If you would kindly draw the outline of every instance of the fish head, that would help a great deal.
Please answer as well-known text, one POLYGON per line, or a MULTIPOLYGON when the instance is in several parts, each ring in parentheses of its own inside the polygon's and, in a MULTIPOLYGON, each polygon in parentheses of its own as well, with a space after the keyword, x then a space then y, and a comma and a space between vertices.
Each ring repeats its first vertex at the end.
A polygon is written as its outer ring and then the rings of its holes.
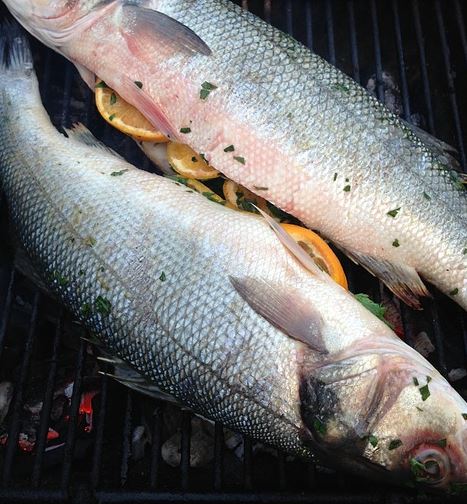
POLYGON ((311 447, 324 458, 339 460, 338 465, 367 477, 409 486, 420 486, 435 490, 452 492, 467 491, 467 403, 437 371, 420 355, 402 342, 393 337, 381 342, 364 342, 337 356, 329 356, 327 362, 312 366, 304 376, 300 389, 302 418, 312 438, 311 447))

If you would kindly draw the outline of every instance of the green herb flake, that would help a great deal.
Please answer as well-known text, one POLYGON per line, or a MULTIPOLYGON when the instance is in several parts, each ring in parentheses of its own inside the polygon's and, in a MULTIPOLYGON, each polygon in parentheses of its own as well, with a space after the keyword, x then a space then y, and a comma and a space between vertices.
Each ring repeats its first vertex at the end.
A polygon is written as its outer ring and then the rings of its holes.
POLYGON ((440 439, 436 444, 441 447, 444 448, 447 446, 447 440, 445 439, 440 439))
POLYGON ((370 435, 368 439, 369 443, 374 447, 377 447, 379 439, 374 435, 370 435))
POLYGON ((419 386, 419 382, 417 378, 415 377, 413 377, 413 381, 414 385, 418 387, 419 386))
POLYGON ((463 255, 466 255, 467 253, 467 248, 464 248, 463 251, 463 255))
POLYGON ((206 158, 204 153, 201 153, 199 154, 202 159, 208 164, 208 162, 207 158, 206 158))
POLYGON ((89 247, 93 247, 96 243, 96 239, 94 237, 90 236, 89 236, 84 239, 84 244, 89 247))
POLYGON ((341 83, 336 83, 332 85, 332 87, 333 89, 341 91, 347 93, 349 92, 349 88, 345 85, 341 83))
POLYGON ((187 127, 184 127, 180 129, 180 132, 183 134, 187 134, 191 133, 191 128, 187 127))
POLYGON ((457 295, 459 293, 459 289, 457 288, 454 289, 448 293, 452 296, 457 295))
POLYGON ((351 186, 350 185, 346 185, 343 189, 344 192, 350 192, 351 188, 351 186))
POLYGON ((106 88, 108 87, 104 81, 101 81, 95 85, 95 88, 106 88))
POLYGON ((83 304, 81 307, 81 312, 84 317, 86 317, 90 315, 91 313, 91 305, 88 303, 83 303, 83 304))
POLYGON ((113 121, 113 120, 116 116, 116 114, 111 114, 108 119, 110 120, 108 121, 113 121))
POLYGON ((425 192, 423 192, 423 195, 425 199, 430 200, 431 200, 431 197, 425 192))
POLYGON ((421 394, 422 401, 426 401, 430 396, 431 395, 430 393, 428 384, 425 385, 419 388, 420 396, 421 394))
POLYGON ((464 420, 467 420, 467 413, 462 413, 462 416, 464 420))
POLYGON ((104 316, 109 316, 111 311, 111 306, 112 308, 110 301, 102 296, 98 296, 95 300, 94 302, 94 306, 97 312, 104 316))
POLYGON ((211 83, 205 81, 201 86, 203 90, 204 89, 211 91, 217 89, 217 86, 211 83))
POLYGON ((234 156, 234 160, 242 164, 243 165, 247 164, 246 163, 246 161, 244 157, 238 156, 234 156))
POLYGON ((194 155, 191 159, 192 162, 194 163, 198 162, 198 160, 194 155))
POLYGON ((115 177, 118 176, 122 176, 125 172, 130 171, 127 169, 123 169, 123 170, 111 172, 110 175, 111 176, 115 177))
POLYGON ((201 89, 200 92, 200 99, 202 100, 206 100, 208 97, 210 93, 210 91, 205 89, 201 89))
POLYGON ((322 436, 326 435, 326 427, 318 418, 314 418, 313 423, 314 430, 322 436))
POLYGON ((378 318, 384 322, 391 327, 389 323, 384 318, 386 312, 386 308, 379 304, 373 301, 367 294, 360 293, 353 296, 366 308, 378 318))
POLYGON ((391 450, 391 451, 396 449, 403 445, 403 442, 399 439, 393 439, 395 440, 391 440, 388 446, 388 449, 391 450))
POLYGON ((134 83, 138 88, 142 89, 143 87, 143 83, 140 81, 134 81, 134 83))
POLYGON ((113 91, 110 97, 110 105, 114 105, 117 101, 117 97, 115 93, 113 91))
POLYGON ((235 151, 235 149, 234 145, 229 145, 228 147, 224 148, 224 152, 231 152, 235 151))
POLYGON ((392 242, 392 246, 397 248, 398 247, 400 246, 400 243, 398 239, 396 239, 392 242))
POLYGON ((83 276, 85 272, 84 270, 80 269, 78 272, 78 274, 79 276, 83 276))
POLYGON ((164 271, 162 271, 162 273, 160 275, 159 279, 161 282, 165 282, 166 280, 166 275, 164 271))
POLYGON ((410 462, 410 468, 412 473, 415 477, 418 480, 422 479, 426 479, 426 468, 424 464, 419 461, 415 458, 411 458, 409 464, 410 462))
POLYGON ((432 379, 430 376, 426 376, 427 383, 429 383, 433 380, 432 379))
POLYGON ((68 285, 69 284, 69 280, 58 272, 54 271, 52 276, 59 286, 64 287, 68 285))
POLYGON ((387 215, 393 218, 395 218, 399 212, 401 208, 402 207, 398 207, 398 208, 392 210, 388 212, 387 211, 387 215))
POLYGON ((333 179, 334 183, 337 179, 338 175, 337 173, 334 173, 333 179))
POLYGON ((269 188, 264 186, 259 186, 253 185, 253 188, 256 190, 261 191, 265 191, 269 190, 269 188))

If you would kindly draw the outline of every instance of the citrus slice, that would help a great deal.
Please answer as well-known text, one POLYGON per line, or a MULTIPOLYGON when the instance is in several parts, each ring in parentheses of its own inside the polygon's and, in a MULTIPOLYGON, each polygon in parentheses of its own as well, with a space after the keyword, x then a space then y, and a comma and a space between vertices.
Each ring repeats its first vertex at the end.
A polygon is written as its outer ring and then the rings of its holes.
POLYGON ((342 265, 333 251, 321 237, 309 229, 299 226, 291 224, 280 224, 284 229, 310 256, 320 269, 328 274, 340 285, 348 290, 348 283, 342 265))
POLYGON ((170 142, 167 147, 167 157, 170 164, 174 170, 178 172, 181 176, 193 179, 203 180, 207 180, 219 177, 219 172, 206 163, 205 159, 188 146, 180 143, 170 142))
POLYGON ((256 212, 256 209, 252 206, 255 205, 269 215, 271 214, 266 200, 255 194, 244 187, 239 185, 231 180, 226 180, 223 185, 223 191, 225 199, 230 205, 233 208, 240 210, 251 212, 256 212))
POLYGON ((99 112, 104 119, 115 128, 139 141, 160 142, 168 142, 167 138, 160 132, 156 130, 150 122, 134 107, 127 102, 101 80, 97 80, 95 88, 95 101, 99 112))
POLYGON ((201 182, 197 180, 188 178, 183 178, 177 177, 176 180, 190 188, 198 192, 210 200, 221 204, 225 204, 225 200, 212 191, 211 189, 201 182))

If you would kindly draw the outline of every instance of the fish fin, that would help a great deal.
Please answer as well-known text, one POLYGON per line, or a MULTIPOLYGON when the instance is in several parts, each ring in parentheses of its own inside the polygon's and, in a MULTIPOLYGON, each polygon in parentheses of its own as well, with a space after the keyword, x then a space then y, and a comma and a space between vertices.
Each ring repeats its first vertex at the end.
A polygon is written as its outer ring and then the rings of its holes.
POLYGON ((279 225, 276 221, 257 206, 253 205, 256 209, 265 219, 269 225, 276 234, 281 242, 296 259, 300 264, 310 272, 326 280, 329 278, 316 264, 300 245, 279 225))
MULTIPOLYGON (((200 54, 208 56, 212 53, 210 49, 207 45, 193 30, 171 17, 161 12, 151 9, 139 6, 129 2, 125 2, 123 6, 123 20, 122 25, 124 36, 131 39, 137 44, 137 40, 143 34, 162 38, 179 50, 191 54, 200 54)), ((161 44, 156 38, 156 46, 161 44)))
POLYGON ((403 121, 404 125, 412 131, 415 136, 416 136, 432 150, 436 155, 439 162, 446 164, 452 169, 462 173, 462 169, 460 164, 456 158, 451 154, 457 154, 457 149, 420 128, 406 121, 403 121))
POLYGON ((94 137, 90 130, 87 129, 83 124, 79 123, 75 123, 71 128, 64 128, 65 133, 67 134, 68 138, 74 139, 88 146, 93 147, 100 149, 117 157, 123 160, 122 156, 109 147, 104 144, 94 137))
POLYGON ((348 257, 362 266, 375 276, 382 280, 391 291, 408 305, 417 310, 421 310, 422 308, 419 297, 431 297, 429 292, 415 269, 415 268, 399 263, 395 263, 355 252, 351 252, 344 250, 348 257))
POLYGON ((31 77, 35 75, 33 68, 33 59, 28 40, 24 32, 18 23, 6 21, 0 24, 0 32, 2 35, 0 39, 0 74, 9 73, 19 76, 31 77))
POLYGON ((324 354, 328 353, 323 341, 321 331, 323 322, 319 313, 314 309, 309 300, 303 298, 298 291, 282 285, 269 283, 263 280, 250 277, 241 278, 229 277, 232 284, 241 297, 247 302, 252 309, 263 317, 271 324, 292 338, 305 344, 315 351, 324 354))
POLYGON ((78 63, 74 62, 74 64, 83 80, 94 93, 96 80, 94 73, 82 65, 78 63))
POLYGON ((172 139, 177 137, 176 131, 175 129, 166 116, 162 109, 151 96, 142 89, 133 81, 129 78, 125 76, 122 80, 120 93, 127 101, 135 106, 153 125, 157 130, 162 132, 167 138, 172 139))

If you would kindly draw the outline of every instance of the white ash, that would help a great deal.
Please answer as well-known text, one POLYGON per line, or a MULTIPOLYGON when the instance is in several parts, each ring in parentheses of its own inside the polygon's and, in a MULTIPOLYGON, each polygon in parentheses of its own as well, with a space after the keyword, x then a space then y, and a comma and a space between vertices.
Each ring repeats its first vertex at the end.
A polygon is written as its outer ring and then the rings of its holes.
POLYGON ((449 371, 448 376, 449 381, 452 382, 458 381, 462 379, 467 376, 467 370, 464 368, 456 368, 449 371))

